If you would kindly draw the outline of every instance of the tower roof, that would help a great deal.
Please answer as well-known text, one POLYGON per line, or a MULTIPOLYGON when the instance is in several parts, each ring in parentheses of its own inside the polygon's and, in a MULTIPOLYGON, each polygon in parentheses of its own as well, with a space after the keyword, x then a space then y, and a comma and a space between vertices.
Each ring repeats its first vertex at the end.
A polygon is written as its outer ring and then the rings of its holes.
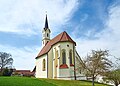
POLYGON ((53 45, 59 42, 70 42, 75 44, 76 46, 76 44, 66 32, 65 31, 61 33, 47 43, 42 49, 36 58, 37 58, 49 52, 49 51, 52 47, 53 45))
POLYGON ((45 25, 44 29, 45 27, 45 29, 49 28, 48 23, 47 15, 46 13, 45 25))

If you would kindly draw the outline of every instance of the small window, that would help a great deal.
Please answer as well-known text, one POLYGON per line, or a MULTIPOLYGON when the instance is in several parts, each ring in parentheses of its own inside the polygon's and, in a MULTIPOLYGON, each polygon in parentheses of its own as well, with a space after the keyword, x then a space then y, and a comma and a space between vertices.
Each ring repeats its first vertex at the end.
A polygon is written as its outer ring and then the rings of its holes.
POLYGON ((44 58, 43 61, 43 71, 45 71, 46 67, 45 68, 46 63, 44 58))
POLYGON ((49 42, 48 40, 47 43, 49 42))
POLYGON ((47 37, 49 37, 49 34, 47 32, 47 37))
POLYGON ((69 45, 66 46, 69 47, 69 45))

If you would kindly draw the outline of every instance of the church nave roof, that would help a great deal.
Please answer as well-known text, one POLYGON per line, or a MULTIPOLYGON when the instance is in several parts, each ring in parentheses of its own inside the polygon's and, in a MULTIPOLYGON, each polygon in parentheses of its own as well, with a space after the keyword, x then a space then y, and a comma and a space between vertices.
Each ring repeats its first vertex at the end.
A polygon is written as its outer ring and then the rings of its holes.
POLYGON ((49 52, 49 51, 53 45, 59 42, 68 42, 66 41, 74 43, 76 46, 76 42, 74 42, 68 34, 64 31, 64 32, 61 33, 48 42, 41 50, 37 57, 35 58, 37 58, 49 52))

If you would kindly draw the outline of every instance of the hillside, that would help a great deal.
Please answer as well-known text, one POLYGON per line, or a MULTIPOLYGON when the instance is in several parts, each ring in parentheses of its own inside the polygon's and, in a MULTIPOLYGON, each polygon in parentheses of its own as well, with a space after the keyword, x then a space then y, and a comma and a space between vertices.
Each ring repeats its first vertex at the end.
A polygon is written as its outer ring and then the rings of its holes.
MULTIPOLYGON (((90 86, 93 84, 91 82, 85 81, 78 81, 72 80, 74 81, 66 80, 61 80, 47 79, 40 79, 25 77, 0 77, 0 86, 90 86)), ((109 86, 107 85, 97 83, 95 83, 95 86, 109 86)))

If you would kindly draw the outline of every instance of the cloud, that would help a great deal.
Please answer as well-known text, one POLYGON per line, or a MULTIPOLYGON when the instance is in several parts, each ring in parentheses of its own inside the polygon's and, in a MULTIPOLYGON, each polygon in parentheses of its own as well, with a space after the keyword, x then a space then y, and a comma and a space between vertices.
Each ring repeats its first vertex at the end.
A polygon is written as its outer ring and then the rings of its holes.
MULTIPOLYGON (((94 37, 97 37, 97 39, 82 39, 80 38, 76 39, 78 47, 77 45, 77 49, 82 58, 84 58, 87 54, 88 53, 92 50, 105 49, 107 49, 111 52, 109 53, 115 56, 120 58, 120 52, 119 54, 120 50, 120 26, 119 22, 120 18, 120 5, 115 5, 117 6, 111 6, 108 11, 109 11, 108 15, 109 17, 106 22, 105 24, 105 28, 102 31, 95 34, 94 35, 94 37)), ((89 36, 91 36, 90 33, 89 36)), ((91 33, 92 34, 93 36, 93 33, 91 33)))
MULTIPOLYGON (((78 0, 0 0, 0 32, 9 33, 14 33, 14 35, 19 34, 16 36, 27 36, 34 37, 31 35, 40 35, 43 28, 44 27, 45 13, 47 10, 49 25, 52 32, 53 33, 63 29, 58 29, 61 25, 65 24, 71 17, 77 8, 78 4, 79 4, 78 0)), ((11 46, 11 44, 9 42, 10 38, 5 44, 0 44, 0 51, 5 52, 11 53, 14 60, 13 66, 18 69, 30 69, 32 70, 35 65, 35 58, 39 51, 40 51, 40 47, 30 43, 32 45, 33 45, 32 47, 27 45, 22 46, 24 47, 19 47, 18 48, 18 44, 16 44, 17 46, 11 46), (7 46, 6 44, 7 42, 7 46)), ((18 43, 16 41, 17 40, 13 38, 14 43, 18 43)), ((3 40, 1 41, 4 41, 4 38, 2 38, 3 40)), ((8 34, 5 36, 8 37, 8 34)), ((24 44, 22 41, 21 44, 23 43, 24 44)), ((18 39, 21 40, 23 39, 18 39)), ((33 39, 32 41, 34 41, 33 39)))
POLYGON ((31 47, 27 47, 19 48, 7 45, 0 45, 0 51, 10 53, 11 54, 13 59, 14 59, 13 66, 14 67, 17 69, 28 69, 32 70, 34 68, 35 64, 35 58, 37 55, 40 49, 40 47, 36 46, 31 47))
POLYGON ((38 32, 40 32, 41 28, 42 30, 44 25, 45 11, 47 11, 48 16, 50 23, 50 25, 52 28, 53 33, 57 28, 54 27, 59 26, 63 24, 69 20, 71 16, 74 12, 78 5, 78 0, 45 0, 12 0, 7 0, 9 1, 4 0, 0 0, 0 21, 0 31, 3 32, 13 32, 19 34, 29 35, 38 34, 38 32), (30 27, 25 27, 28 26, 30 27))
POLYGON ((120 31, 120 26, 119 22, 120 18, 120 6, 118 6, 120 5, 116 6, 110 9, 110 13, 109 11, 110 16, 108 17, 110 17, 109 20, 107 24, 108 24, 108 28, 112 29, 112 30, 115 35, 119 35, 120 31))

